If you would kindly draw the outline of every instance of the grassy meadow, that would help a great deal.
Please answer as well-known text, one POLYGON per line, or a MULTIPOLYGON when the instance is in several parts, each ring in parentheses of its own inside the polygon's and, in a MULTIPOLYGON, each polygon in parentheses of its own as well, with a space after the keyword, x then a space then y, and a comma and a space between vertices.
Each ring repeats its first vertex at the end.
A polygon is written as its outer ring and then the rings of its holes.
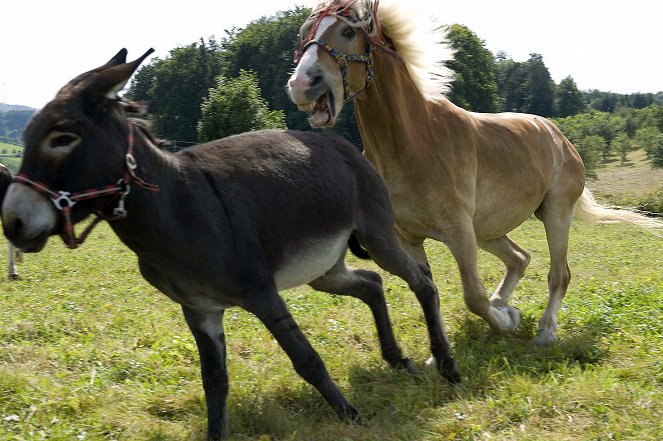
POLYGON ((16 172, 20 166, 21 160, 22 162, 22 157, 16 157, 11 154, 14 150, 18 151, 22 151, 25 147, 0 142, 0 162, 7 166, 12 171, 16 172), (6 153, 2 154, 3 151, 6 151, 6 153))
MULTIPOLYGON (((431 242, 427 247, 442 301, 443 317, 464 377, 461 385, 452 389, 437 373, 422 366, 429 354, 423 316, 414 296, 399 279, 383 273, 385 289, 396 333, 406 354, 415 360, 421 372, 415 376, 390 369, 381 359, 369 309, 356 299, 333 296, 304 287, 282 293, 292 312, 347 397, 362 412, 363 425, 342 424, 315 390, 298 377, 282 351, 257 319, 238 309, 228 310, 225 320, 231 388, 229 399, 230 440, 551 440, 663 440, 663 241, 629 226, 574 223, 571 234, 570 265, 574 276, 559 317, 559 342, 548 348, 538 348, 531 342, 546 301, 547 249, 541 224, 531 219, 511 235, 532 254, 532 262, 512 301, 523 312, 523 323, 517 332, 500 337, 464 308, 456 267, 444 246, 431 242)), ((70 251, 55 237, 41 254, 25 255, 18 282, 0 281, 0 440, 196 440, 204 438, 206 416, 196 348, 177 305, 148 285, 138 274, 134 255, 122 245, 106 225, 99 227, 80 250, 70 251)), ((487 286, 494 287, 502 276, 501 264, 487 254, 480 254, 481 273, 487 286)), ((353 262, 358 266, 375 268, 372 263, 353 262)))

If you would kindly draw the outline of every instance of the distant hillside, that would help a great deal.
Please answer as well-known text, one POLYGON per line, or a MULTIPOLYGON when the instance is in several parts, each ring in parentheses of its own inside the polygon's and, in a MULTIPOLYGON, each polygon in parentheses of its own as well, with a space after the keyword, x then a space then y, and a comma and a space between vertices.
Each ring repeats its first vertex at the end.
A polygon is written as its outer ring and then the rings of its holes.
POLYGON ((21 144, 23 130, 36 111, 37 110, 26 106, 14 105, 0 103, 0 142, 4 142, 12 144, 21 144))
POLYGON ((17 111, 32 111, 32 112, 36 111, 36 109, 26 106, 1 103, 0 104, 0 112, 17 111))

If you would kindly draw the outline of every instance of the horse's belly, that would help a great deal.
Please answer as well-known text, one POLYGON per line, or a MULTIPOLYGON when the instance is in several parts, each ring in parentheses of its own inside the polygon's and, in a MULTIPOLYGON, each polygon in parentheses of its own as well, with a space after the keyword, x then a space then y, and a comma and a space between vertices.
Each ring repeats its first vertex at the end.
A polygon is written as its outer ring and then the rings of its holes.
POLYGON ((297 250, 290 250, 274 273, 274 279, 278 290, 289 289, 312 282, 327 273, 338 261, 346 250, 351 231, 345 231, 336 235, 325 238, 312 239, 298 246, 297 250))

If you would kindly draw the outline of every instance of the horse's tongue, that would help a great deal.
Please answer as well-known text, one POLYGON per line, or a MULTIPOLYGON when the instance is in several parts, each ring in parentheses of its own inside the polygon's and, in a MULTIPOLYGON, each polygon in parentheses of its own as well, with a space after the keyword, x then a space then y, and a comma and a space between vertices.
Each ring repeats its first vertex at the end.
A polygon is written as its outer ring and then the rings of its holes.
POLYGON ((309 119, 309 123, 314 126, 320 126, 328 124, 331 118, 331 114, 327 111, 316 111, 311 115, 309 119))

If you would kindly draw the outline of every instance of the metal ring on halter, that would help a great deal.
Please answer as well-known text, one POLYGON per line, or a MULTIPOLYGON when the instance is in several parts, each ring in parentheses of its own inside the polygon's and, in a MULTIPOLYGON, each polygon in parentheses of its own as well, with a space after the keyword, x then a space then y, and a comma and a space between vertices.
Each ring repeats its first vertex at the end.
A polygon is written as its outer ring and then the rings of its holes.
POLYGON ((51 199, 56 208, 60 211, 63 211, 64 208, 70 208, 74 206, 77 202, 70 198, 71 194, 70 192, 60 191, 58 197, 51 199), (64 201, 67 205, 62 205, 64 201))

